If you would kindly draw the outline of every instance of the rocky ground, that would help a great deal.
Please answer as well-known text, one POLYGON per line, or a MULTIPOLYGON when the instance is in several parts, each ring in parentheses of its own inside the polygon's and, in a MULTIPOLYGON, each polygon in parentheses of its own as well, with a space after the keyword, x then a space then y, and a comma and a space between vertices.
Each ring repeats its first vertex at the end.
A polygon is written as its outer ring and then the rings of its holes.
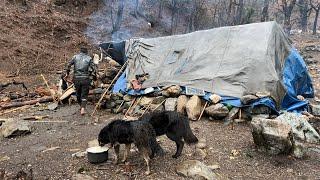
MULTIPOLYGON (((270 156, 257 150, 254 145, 249 125, 246 123, 237 123, 232 131, 231 126, 224 126, 221 121, 211 121, 205 118, 195 122, 190 122, 193 130, 198 138, 206 140, 207 147, 203 150, 207 155, 197 153, 193 155, 195 149, 191 146, 185 146, 182 156, 176 160, 170 157, 175 151, 175 147, 174 143, 164 136, 158 138, 166 153, 164 157, 158 157, 152 160, 151 167, 152 174, 148 176, 144 176, 145 165, 143 160, 136 151, 132 152, 129 157, 129 162, 132 166, 131 169, 122 164, 116 165, 112 164, 111 161, 98 165, 89 164, 86 157, 72 157, 72 154, 83 151, 88 147, 88 142, 96 138, 99 131, 108 121, 120 116, 106 113, 101 111, 93 118, 88 115, 84 116, 79 115, 79 110, 77 105, 59 107, 56 111, 43 110, 39 111, 39 109, 46 109, 41 106, 35 107, 22 112, 7 115, 16 118, 37 115, 48 115, 48 118, 34 122, 30 122, 32 127, 32 133, 22 137, 1 140, 0 159, 0 169, 5 170, 7 175, 11 177, 15 175, 21 170, 27 171, 32 168, 35 179, 69 179, 74 175, 78 173, 82 173, 98 179, 185 179, 175 172, 175 167, 186 160, 199 160, 208 165, 217 165, 220 167, 213 171, 222 179, 320 179, 320 154, 312 151, 308 152, 306 157, 302 159, 297 159, 291 156, 270 156)), ((92 112, 93 106, 89 106, 89 111, 92 112)), ((109 157, 112 159, 112 150, 109 157)))

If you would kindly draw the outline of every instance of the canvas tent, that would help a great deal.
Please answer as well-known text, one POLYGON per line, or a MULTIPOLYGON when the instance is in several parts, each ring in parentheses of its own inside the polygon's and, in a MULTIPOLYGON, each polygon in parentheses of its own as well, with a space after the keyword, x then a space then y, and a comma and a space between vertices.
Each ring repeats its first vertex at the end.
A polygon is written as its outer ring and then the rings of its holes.
POLYGON ((143 91, 136 92, 126 89, 128 82, 136 77, 134 75, 149 73, 150 77, 143 84, 143 88, 176 85, 204 90, 207 94, 214 93, 218 94, 224 97, 224 103, 230 103, 235 106, 241 106, 239 99, 243 95, 260 92, 265 92, 270 93, 272 98, 266 99, 262 99, 258 102, 269 106, 277 110, 282 109, 291 110, 305 108, 307 102, 298 100, 296 95, 301 95, 305 97, 313 97, 313 89, 310 78, 305 64, 302 58, 297 51, 293 48, 281 27, 275 22, 253 23, 252 24, 228 27, 224 27, 194 32, 187 34, 145 39, 145 38, 127 40, 125 43, 125 54, 128 61, 128 65, 126 71, 119 79, 114 88, 113 92, 123 91, 131 93, 143 93, 143 91))

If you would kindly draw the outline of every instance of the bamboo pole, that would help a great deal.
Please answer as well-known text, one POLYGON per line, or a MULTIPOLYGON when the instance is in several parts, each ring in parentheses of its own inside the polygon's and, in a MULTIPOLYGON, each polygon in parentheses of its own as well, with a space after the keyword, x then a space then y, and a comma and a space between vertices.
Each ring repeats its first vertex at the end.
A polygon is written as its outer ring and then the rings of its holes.
POLYGON ((206 107, 208 103, 208 102, 207 100, 204 106, 198 119, 199 120, 200 120, 203 114, 206 107))
POLYGON ((101 96, 94 109, 91 115, 92 116, 93 116, 101 102, 104 97, 107 93, 114 82, 118 77, 127 64, 129 62, 127 61, 126 61, 121 68, 110 84, 103 94, 101 96))

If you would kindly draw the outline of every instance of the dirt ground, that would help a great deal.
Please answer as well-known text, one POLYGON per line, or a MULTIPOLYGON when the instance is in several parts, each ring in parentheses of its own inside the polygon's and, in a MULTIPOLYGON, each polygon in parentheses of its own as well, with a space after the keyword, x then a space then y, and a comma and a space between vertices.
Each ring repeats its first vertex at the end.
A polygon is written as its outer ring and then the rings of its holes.
MULTIPOLYGON (((236 124, 233 131, 230 126, 224 126, 221 121, 211 121, 205 118, 195 122, 190 122, 193 130, 197 137, 207 141, 207 156, 203 161, 199 154, 193 155, 194 149, 190 146, 185 146, 182 156, 176 160, 170 157, 175 151, 175 147, 174 143, 164 136, 158 138, 166 153, 164 157, 158 157, 152 160, 151 167, 152 174, 148 176, 144 176, 145 165, 141 156, 136 152, 131 153, 128 160, 133 166, 130 172, 126 172, 123 164, 115 165, 111 163, 112 155, 112 151, 110 151, 110 161, 99 165, 90 164, 85 157, 77 158, 72 156, 73 152, 84 151, 88 147, 88 142, 96 138, 100 130, 105 124, 120 115, 112 115, 100 110, 94 119, 88 115, 83 117, 79 115, 79 107, 76 105, 67 105, 54 111, 45 110, 39 111, 40 107, 36 107, 29 109, 25 112, 10 115, 10 117, 14 117, 34 115, 49 115, 48 121, 68 121, 66 122, 31 122, 33 131, 30 135, 9 139, 3 139, 1 142, 0 159, 0 169, 4 169, 10 176, 15 175, 18 171, 33 168, 34 179, 70 179, 75 173, 80 172, 89 175, 98 179, 185 179, 175 172, 175 166, 185 160, 197 159, 208 165, 218 165, 221 167, 215 171, 221 179, 320 179, 320 154, 310 151, 306 157, 302 159, 297 159, 291 156, 270 156, 257 150, 254 146, 249 124, 245 123, 236 124), (57 149, 47 150, 53 147, 58 147, 57 149), (4 156, 8 160, 1 160, 4 156)), ((91 112, 94 106, 90 105, 88 110, 91 112)))

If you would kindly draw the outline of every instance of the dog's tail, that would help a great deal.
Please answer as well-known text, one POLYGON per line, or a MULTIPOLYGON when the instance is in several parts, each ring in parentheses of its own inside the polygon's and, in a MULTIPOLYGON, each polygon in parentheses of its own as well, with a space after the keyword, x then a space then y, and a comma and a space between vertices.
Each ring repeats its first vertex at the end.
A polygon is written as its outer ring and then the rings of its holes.
POLYGON ((194 135, 190 127, 188 118, 184 118, 183 120, 185 128, 185 132, 183 137, 186 143, 189 144, 193 144, 198 142, 198 138, 194 135))

